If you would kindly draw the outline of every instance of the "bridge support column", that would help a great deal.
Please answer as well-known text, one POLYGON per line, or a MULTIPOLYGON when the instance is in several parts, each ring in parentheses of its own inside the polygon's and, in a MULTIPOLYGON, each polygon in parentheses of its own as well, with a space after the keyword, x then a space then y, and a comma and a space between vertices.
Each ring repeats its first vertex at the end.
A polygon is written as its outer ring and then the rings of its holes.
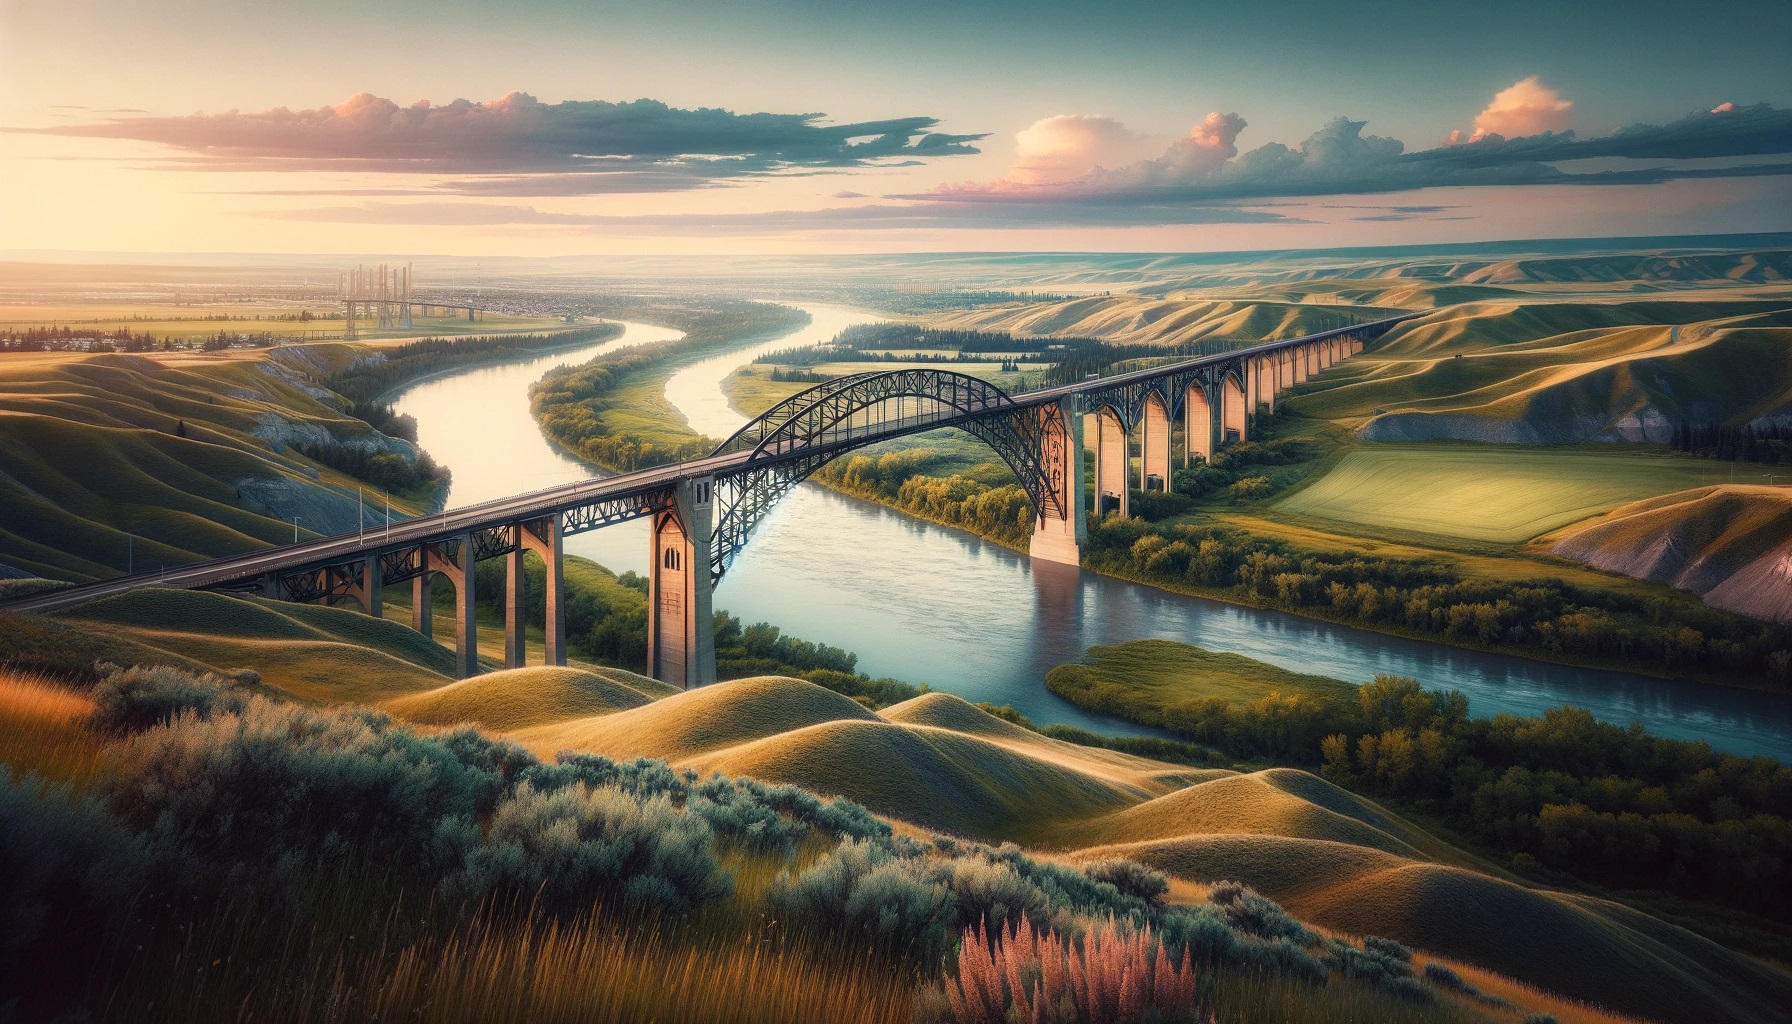
POLYGON ((1154 393, 1145 400, 1142 423, 1140 491, 1151 490, 1150 481, 1153 476, 1158 478, 1162 490, 1169 491, 1171 483, 1171 445, 1172 441, 1169 415, 1154 393))
POLYGON ((1247 440, 1247 428, 1248 418, 1246 389, 1233 376, 1229 375, 1221 381, 1222 444, 1234 440, 1241 442, 1247 440), (1235 439, 1230 436, 1235 432, 1235 439))
POLYGON ((426 638, 433 638, 433 572, 428 569, 428 548, 423 555, 425 571, 413 579, 412 610, 412 628, 426 638))
POLYGON ((514 547, 506 556, 505 668, 521 668, 527 665, 527 633, 526 628, 527 598, 527 583, 524 560, 527 549, 523 537, 525 527, 518 525, 512 528, 515 532, 514 547))
POLYGON ((1118 498, 1118 510, 1122 516, 1129 516, 1130 470, 1130 442, 1124 424, 1112 410, 1104 407, 1096 413, 1095 465, 1095 500, 1097 513, 1105 516, 1104 495, 1113 494, 1118 498))
MULTIPOLYGON (((449 558, 444 551, 445 545, 431 544, 424 547, 424 569, 439 572, 455 586, 456 655, 455 678, 468 678, 479 673, 477 657, 477 631, 475 581, 475 550, 473 536, 469 531, 454 542, 458 548, 455 557, 449 558)), ((427 607, 428 592, 425 588, 423 607, 427 607)))
POLYGON ((283 595, 278 573, 270 572, 262 576, 260 584, 260 596, 267 599, 274 600, 282 599, 283 595))
POLYGON ((379 555, 371 552, 366 555, 360 571, 352 580, 347 595, 359 603, 365 612, 375 618, 383 618, 382 568, 379 555))
POLYGON ((1203 461, 1210 461, 1215 447, 1214 440, 1213 408, 1205 389, 1198 385, 1190 388, 1185 398, 1185 465, 1193 465, 1195 456, 1200 456, 1203 461))
POLYGON ((567 658, 563 564, 563 520, 559 512, 534 524, 524 524, 519 527, 519 543, 536 552, 544 561, 545 577, 544 665, 566 666, 567 658))
POLYGON ((1035 528, 1029 547, 1030 558, 1075 566, 1080 564, 1080 547, 1087 535, 1083 478, 1083 422, 1080 396, 1073 394, 1062 399, 1055 409, 1040 410, 1044 423, 1040 464, 1047 482, 1056 494, 1062 515, 1045 506, 1036 510, 1035 528))
POLYGON ((714 506, 713 477, 679 481, 672 508, 659 511, 652 517, 648 637, 648 671, 655 679, 688 689, 716 682, 712 603, 711 548, 714 506))
POLYGON ((1306 345, 1301 345, 1296 347, 1293 353, 1293 381, 1298 384, 1306 381, 1310 375, 1310 347, 1306 345))
POLYGON ((1267 414, 1273 416, 1276 410, 1276 400, 1280 387, 1280 357, 1276 353, 1263 357, 1260 364, 1263 380, 1261 392, 1261 401, 1266 406, 1267 414))

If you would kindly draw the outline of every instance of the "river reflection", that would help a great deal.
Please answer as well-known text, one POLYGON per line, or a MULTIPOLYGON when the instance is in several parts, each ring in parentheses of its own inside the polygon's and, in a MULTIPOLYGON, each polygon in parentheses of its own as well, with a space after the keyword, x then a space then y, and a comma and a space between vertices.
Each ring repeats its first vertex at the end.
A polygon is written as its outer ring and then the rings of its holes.
MULTIPOLYGON (((1070 723, 1109 732, 1139 731, 1084 712, 1050 694, 1041 683, 1049 667, 1080 658, 1087 647, 1143 638, 1171 639, 1253 657, 1288 669, 1362 681, 1382 672, 1413 676, 1430 686, 1462 689, 1478 716, 1507 711, 1530 715, 1564 702, 1582 705, 1607 722, 1640 721, 1657 735, 1705 739, 1722 750, 1792 759, 1792 702, 1783 697, 1545 664, 1351 629, 1299 617, 1192 598, 1029 559, 992 543, 810 485, 792 493, 760 527, 716 592, 716 604, 748 622, 766 620, 806 639, 856 651, 861 671, 927 684, 974 700, 1010 704, 1040 723, 1070 723)), ((545 442, 527 410, 527 387, 555 364, 582 362, 604 348, 676 337, 662 328, 631 324, 622 340, 541 359, 474 370, 420 384, 400 397, 397 410, 417 417, 420 443, 455 473, 450 505, 458 506, 591 475, 588 469, 545 442)), ((837 307, 807 306, 815 321, 798 333, 687 367, 669 381, 668 394, 697 430, 720 438, 743 422, 718 396, 720 380, 754 353, 831 337, 841 326, 869 318, 837 307)), ((647 570, 646 526, 638 521, 568 538, 568 550, 619 570, 647 570)))

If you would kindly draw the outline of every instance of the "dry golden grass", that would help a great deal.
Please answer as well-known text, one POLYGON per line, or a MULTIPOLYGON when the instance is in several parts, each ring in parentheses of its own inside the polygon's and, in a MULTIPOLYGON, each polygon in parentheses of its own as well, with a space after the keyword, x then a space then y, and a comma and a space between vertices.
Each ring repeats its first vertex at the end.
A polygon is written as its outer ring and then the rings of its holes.
POLYGON ((1328 888, 1311 890, 1286 900, 1295 914, 1342 932, 1391 936, 1418 948, 1479 965, 1571 997, 1598 1001, 1622 1011, 1680 1019, 1774 1020, 1773 1002, 1792 999, 1792 978, 1686 931, 1655 921, 1623 920, 1611 904, 1532 889, 1459 868, 1423 863, 1407 863, 1338 879, 1328 888))
POLYGON ((1081 745, 1048 737, 990 715, 956 695, 934 692, 882 709, 879 716, 898 724, 942 729, 978 738, 1014 752, 1063 765, 1102 780, 1154 794, 1165 793, 1194 783, 1235 774, 1225 769, 1201 769, 1172 765, 1126 753, 1081 745))
POLYGON ((657 930, 609 928, 600 920, 526 931, 483 923, 443 943, 423 942, 405 949, 347 1019, 407 1019, 444 1022, 651 1021, 661 1024, 780 1024, 784 1022, 909 1022, 914 981, 875 961, 838 950, 822 954, 805 944, 731 939, 699 944, 668 943, 657 930))
MULTIPOLYGON (((1326 840, 1380 851, 1399 857, 1421 858, 1424 854, 1385 817, 1355 816, 1288 791, 1272 771, 1212 779, 1095 820, 1064 822, 1058 834, 1061 842, 1081 846, 1135 843, 1194 835, 1256 835, 1326 840)), ((1355 799, 1339 790, 1343 800, 1336 803, 1347 813, 1355 799)), ((1330 785, 1313 778, 1322 787, 1330 785)))
POLYGON ((1132 804, 1147 795, 1059 763, 946 730, 873 721, 832 721, 681 761, 703 772, 715 771, 789 783, 824 794, 844 796, 879 812, 939 831, 988 840, 1029 840, 1054 819, 1091 817, 1132 804))
MULTIPOLYGON (((617 678, 570 667, 541 666, 488 673, 431 690, 388 699, 376 706, 394 715, 422 724, 441 725, 473 723, 495 731, 510 731, 582 718, 601 716, 643 706, 655 699, 617 678)), ((631 673, 615 673, 626 678, 631 673)))
POLYGON ((600 717, 575 719, 516 731, 512 736, 539 756, 548 757, 568 749, 617 757, 647 757, 681 761, 711 751, 834 720, 874 720, 876 716, 852 699, 804 681, 782 677, 758 677, 722 683, 676 694, 645 706, 600 717))
POLYGON ((0 668, 0 765, 6 766, 16 777, 28 771, 54 782, 85 783, 99 772, 99 752, 106 740, 89 724, 96 707, 90 698, 43 677, 0 668))

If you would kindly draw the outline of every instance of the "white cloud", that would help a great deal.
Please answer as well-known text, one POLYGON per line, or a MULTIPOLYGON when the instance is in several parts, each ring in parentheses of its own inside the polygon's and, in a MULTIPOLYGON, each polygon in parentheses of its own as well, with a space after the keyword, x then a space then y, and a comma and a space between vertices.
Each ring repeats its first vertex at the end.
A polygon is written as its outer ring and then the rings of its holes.
POLYGON ((1016 160, 1007 177, 1016 183, 1032 185, 1064 182, 1078 179, 1098 167, 1127 164, 1147 156, 1162 144, 1148 136, 1133 132, 1118 120, 1100 115, 1057 115, 1039 120, 1016 135, 1016 160))

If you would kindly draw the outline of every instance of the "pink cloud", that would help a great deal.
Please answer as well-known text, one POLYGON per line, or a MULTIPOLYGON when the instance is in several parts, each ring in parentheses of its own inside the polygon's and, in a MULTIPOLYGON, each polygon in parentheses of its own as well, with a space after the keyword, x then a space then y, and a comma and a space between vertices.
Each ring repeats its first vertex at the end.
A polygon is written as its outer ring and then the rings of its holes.
POLYGON ((1491 136, 1514 138, 1567 130, 1573 121, 1573 103, 1541 83, 1539 76, 1532 75, 1497 93, 1489 104, 1475 117, 1472 134, 1465 139, 1460 130, 1451 131, 1447 141, 1451 145, 1482 140, 1491 136))
POLYGON ((1710 113, 1715 114, 1725 114, 1735 112, 1738 108, 1734 102, 1726 101, 1711 109, 1710 113))

